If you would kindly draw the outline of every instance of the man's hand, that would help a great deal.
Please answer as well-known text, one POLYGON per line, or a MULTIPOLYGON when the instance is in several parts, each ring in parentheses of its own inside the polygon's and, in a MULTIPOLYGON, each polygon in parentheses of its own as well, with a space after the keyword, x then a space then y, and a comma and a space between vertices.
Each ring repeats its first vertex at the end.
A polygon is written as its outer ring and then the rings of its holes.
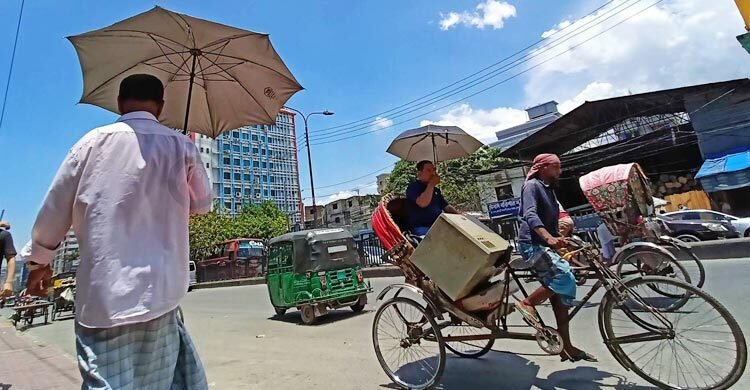
POLYGON ((435 174, 430 180, 429 184, 433 185, 431 186, 436 186, 440 184, 441 180, 439 175, 435 174))
POLYGON ((568 244, 565 238, 559 237, 548 237, 546 240, 547 245, 556 250, 558 250, 565 249, 568 245, 568 244))
POLYGON ((0 299, 9 297, 13 295, 13 284, 11 283, 5 283, 3 287, 0 291, 0 299))

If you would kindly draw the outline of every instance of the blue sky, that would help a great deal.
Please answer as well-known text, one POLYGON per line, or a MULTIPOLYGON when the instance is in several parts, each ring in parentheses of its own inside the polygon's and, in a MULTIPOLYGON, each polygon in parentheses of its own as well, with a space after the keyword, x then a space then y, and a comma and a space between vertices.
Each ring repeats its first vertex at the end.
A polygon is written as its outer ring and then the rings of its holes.
MULTIPOLYGON (((305 89, 287 103, 304 112, 327 109, 337 112, 333 117, 312 117, 310 125, 313 138, 320 129, 362 119, 410 101, 487 66, 545 36, 554 39, 554 31, 588 23, 578 19, 609 1, 506 0, 416 1, 212 1, 131 1, 125 2, 67 1, 26 1, 4 122, 0 130, 0 149, 5 160, 0 175, 0 208, 6 209, 5 218, 11 221, 19 246, 28 239, 35 214, 54 173, 68 148, 89 129, 115 120, 115 115, 97 107, 76 104, 81 94, 81 75, 76 53, 65 37, 100 28, 158 5, 171 10, 251 30, 269 33, 273 44, 305 89)), ((559 57, 541 62, 556 53, 539 50, 537 59, 497 78, 494 83, 536 64, 536 68, 477 96, 461 100, 480 86, 401 118, 385 118, 361 131, 375 131, 379 125, 411 119, 405 123, 349 140, 322 145, 312 145, 315 176, 320 202, 358 187, 365 193, 373 190, 374 175, 337 186, 329 185, 366 175, 396 161, 383 151, 398 132, 428 121, 457 124, 483 140, 490 140, 494 131, 525 121, 523 108, 554 98, 566 112, 584 101, 626 93, 747 76, 748 57, 733 37, 743 32, 741 19, 730 0, 705 10, 706 2, 695 0, 668 0, 648 9, 655 1, 617 0, 598 12, 611 11, 614 17, 595 26, 577 39, 594 38, 591 42, 570 51, 576 40, 559 44, 559 57), (623 24, 599 36, 608 27, 627 18, 623 24), (456 100, 456 104, 431 112, 426 112, 456 100), (616 5, 623 11, 615 15, 616 5)), ((20 0, 0 1, 0 93, 5 87, 20 0)), ((303 153, 300 166, 303 196, 309 196, 306 159, 303 153)))

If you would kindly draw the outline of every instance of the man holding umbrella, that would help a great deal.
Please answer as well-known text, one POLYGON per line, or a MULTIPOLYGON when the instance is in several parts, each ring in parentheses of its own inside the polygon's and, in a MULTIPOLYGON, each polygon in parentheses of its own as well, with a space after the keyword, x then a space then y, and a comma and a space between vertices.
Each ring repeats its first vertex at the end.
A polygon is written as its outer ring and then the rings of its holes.
POLYGON ((116 123, 93 130, 84 136, 70 151, 63 162, 43 203, 32 232, 32 239, 22 251, 30 266, 29 285, 37 283, 48 269, 59 243, 72 224, 78 239, 81 259, 77 275, 75 334, 79 366, 85 389, 207 389, 205 374, 197 353, 178 314, 178 305, 188 290, 188 223, 190 214, 209 212, 212 201, 211 188, 197 149, 189 138, 159 123, 158 118, 164 105, 162 81, 152 75, 134 74, 123 79, 119 90, 118 105, 121 116, 116 123))
POLYGON ((424 160, 417 163, 417 180, 412 182, 407 188, 406 193, 406 197, 409 205, 408 214, 408 218, 412 233, 423 237, 443 212, 455 214, 459 212, 446 201, 437 185, 440 183, 440 178, 436 171, 434 164, 430 161, 424 160))

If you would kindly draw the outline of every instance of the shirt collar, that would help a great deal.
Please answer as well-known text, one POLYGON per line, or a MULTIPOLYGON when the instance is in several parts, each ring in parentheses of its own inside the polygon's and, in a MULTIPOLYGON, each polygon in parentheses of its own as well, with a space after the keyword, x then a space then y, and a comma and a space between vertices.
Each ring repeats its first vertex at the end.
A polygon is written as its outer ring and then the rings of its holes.
POLYGON ((158 119, 152 114, 148 112, 144 111, 134 111, 123 115, 116 121, 121 122, 134 119, 143 119, 150 120, 158 122, 158 119))

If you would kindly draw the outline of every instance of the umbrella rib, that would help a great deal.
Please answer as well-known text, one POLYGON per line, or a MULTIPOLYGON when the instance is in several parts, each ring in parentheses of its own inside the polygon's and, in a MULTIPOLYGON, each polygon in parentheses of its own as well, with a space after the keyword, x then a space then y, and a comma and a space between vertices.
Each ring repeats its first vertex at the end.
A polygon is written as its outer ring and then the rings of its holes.
MULTIPOLYGON (((418 143, 422 141, 428 137, 428 134, 423 134, 421 139, 418 140, 411 145, 407 154, 407 158, 408 157, 413 149, 418 143)), ((411 138, 410 136, 409 138, 411 138)))
MULTIPOLYGON (((267 115, 270 120, 275 122, 275 117, 272 117, 268 112, 264 106, 254 97, 252 93, 249 92, 245 86, 241 83, 233 76, 230 73, 226 72, 228 76, 229 76, 251 97, 263 110, 267 115)), ((222 69, 220 65, 217 64, 209 58, 204 55, 204 58, 211 62, 218 67, 222 69)))
POLYGON ((182 15, 178 13, 169 12, 169 14, 174 20, 174 16, 178 17, 183 21, 185 26, 187 26, 187 32, 183 27, 183 31, 185 31, 188 36, 188 38, 192 41, 194 48, 196 45, 195 38, 193 33, 192 32, 192 27, 182 15))
POLYGON ((158 58, 162 56, 160 55, 145 60, 142 62, 138 62, 116 74, 107 80, 103 82, 89 93, 84 96, 84 99, 89 97, 104 86, 121 75, 131 70, 137 66, 142 64, 146 64, 146 62, 158 58))
MULTIPOLYGON (((121 33, 119 32, 127 33, 131 33, 142 34, 152 36, 156 36, 166 41, 168 41, 175 44, 180 46, 188 50, 192 49, 191 48, 181 43, 168 38, 161 35, 149 32, 134 30, 121 30, 117 29, 119 30, 105 30, 102 32, 110 32, 121 33)), ((99 34, 97 34, 93 36, 97 36, 99 34)))
POLYGON ((260 35, 264 36, 267 34, 263 34, 255 32, 247 32, 247 33, 232 35, 234 36, 224 37, 222 38, 207 44, 202 47, 201 50, 204 50, 210 47, 220 43, 227 43, 227 44, 232 40, 241 38, 254 35, 260 35))
POLYGON ((257 66, 264 68, 278 74, 282 76, 288 80, 297 83, 296 80, 291 79, 286 75, 270 67, 256 62, 251 60, 245 59, 240 57, 232 56, 224 54, 216 53, 209 53, 221 57, 228 58, 240 61, 244 63, 250 63, 257 66))
MULTIPOLYGON (((166 60, 177 68, 170 78, 169 82, 173 81, 176 76, 186 63, 189 57, 183 57, 181 54, 184 52, 173 52, 173 54, 179 54, 182 60, 182 64, 178 65, 172 61, 172 60, 169 56, 164 50, 161 43, 156 40, 153 35, 149 34, 149 36, 156 44, 158 48, 163 54, 163 55, 166 60)), ((167 71, 167 73, 173 73, 168 71, 167 71)))

